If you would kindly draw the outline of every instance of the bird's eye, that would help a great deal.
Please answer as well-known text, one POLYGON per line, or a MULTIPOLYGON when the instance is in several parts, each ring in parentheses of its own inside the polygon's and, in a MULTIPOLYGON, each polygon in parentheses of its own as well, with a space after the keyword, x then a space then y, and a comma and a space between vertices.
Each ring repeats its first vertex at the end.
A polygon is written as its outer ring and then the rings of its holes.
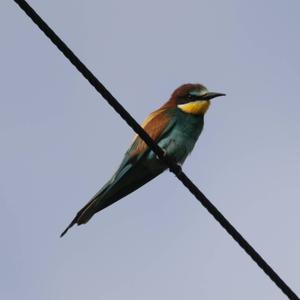
POLYGON ((187 98, 191 100, 192 98, 193 100, 193 95, 189 94, 188 94, 187 98))

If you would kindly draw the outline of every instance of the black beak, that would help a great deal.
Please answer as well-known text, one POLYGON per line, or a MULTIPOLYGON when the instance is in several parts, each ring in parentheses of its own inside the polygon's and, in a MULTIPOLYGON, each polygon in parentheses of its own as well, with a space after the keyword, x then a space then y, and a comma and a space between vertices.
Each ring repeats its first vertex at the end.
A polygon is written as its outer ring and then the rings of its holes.
POLYGON ((218 97, 222 96, 226 96, 227 95, 223 93, 209 92, 207 93, 202 96, 201 95, 201 100, 208 100, 218 97))

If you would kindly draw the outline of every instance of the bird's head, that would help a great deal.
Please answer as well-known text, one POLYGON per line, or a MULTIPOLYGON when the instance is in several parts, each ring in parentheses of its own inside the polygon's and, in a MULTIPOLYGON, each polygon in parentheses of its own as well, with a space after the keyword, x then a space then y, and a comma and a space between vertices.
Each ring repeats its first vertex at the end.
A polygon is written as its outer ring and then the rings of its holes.
POLYGON ((208 109, 210 105, 210 100, 217 97, 226 95, 222 93, 209 92, 207 88, 200 84, 194 84, 188 83, 190 84, 185 84, 179 87, 174 91, 169 100, 164 106, 171 107, 176 107, 186 113, 198 115, 205 114, 208 109))

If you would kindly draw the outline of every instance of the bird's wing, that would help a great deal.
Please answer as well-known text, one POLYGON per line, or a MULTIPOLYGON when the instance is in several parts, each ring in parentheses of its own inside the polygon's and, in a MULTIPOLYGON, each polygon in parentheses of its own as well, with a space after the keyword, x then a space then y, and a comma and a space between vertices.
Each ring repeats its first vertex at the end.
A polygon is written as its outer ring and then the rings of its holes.
MULTIPOLYGON (((157 142, 174 126, 175 122, 175 118, 173 117, 175 112, 174 110, 166 109, 160 109, 155 111, 148 116, 141 125, 143 128, 153 140, 157 142)), ((134 140, 130 149, 129 148, 128 154, 133 158, 142 154, 148 149, 148 145, 137 135, 135 135, 134 140)))
MULTIPOLYGON (((136 136, 131 146, 127 152, 120 166, 113 176, 93 198, 79 211, 71 223, 61 235, 62 236, 66 233, 68 229, 77 223, 78 225, 87 223, 92 216, 96 213, 119 200, 140 187, 162 172, 153 173, 145 166, 145 162, 149 148, 148 147, 139 136, 136 136)), ((171 130, 175 123, 175 118, 172 118, 172 113, 164 110, 158 110, 149 115, 149 117, 143 122, 142 126, 149 135, 157 142, 171 130)))

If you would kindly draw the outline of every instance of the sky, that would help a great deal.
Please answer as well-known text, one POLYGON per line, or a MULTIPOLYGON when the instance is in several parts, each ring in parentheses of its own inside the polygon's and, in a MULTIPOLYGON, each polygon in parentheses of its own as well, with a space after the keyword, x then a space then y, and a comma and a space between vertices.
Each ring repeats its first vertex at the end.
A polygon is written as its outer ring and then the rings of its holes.
MULTIPOLYGON (((2 83, 0 93, 0 298, 8 300, 117 299, 179 299, 275 299, 287 299, 281 292, 171 173, 166 172, 150 183, 98 214, 86 226, 74 227, 62 240, 59 235, 76 213, 107 181, 120 162, 132 138, 133 132, 105 101, 58 51, 13 1, 0 1, 0 33, 1 37, 0 78, 2 83)), ((152 111, 165 102, 176 87, 186 82, 200 82, 213 91, 224 92, 227 96, 214 101, 205 118, 204 130, 193 152, 184 165, 184 170, 206 195, 295 291, 300 294, 299 178, 300 172, 300 152, 299 90, 300 48, 299 1, 253 0, 120 1, 33 0, 28 1, 135 118, 140 122, 152 111)))

